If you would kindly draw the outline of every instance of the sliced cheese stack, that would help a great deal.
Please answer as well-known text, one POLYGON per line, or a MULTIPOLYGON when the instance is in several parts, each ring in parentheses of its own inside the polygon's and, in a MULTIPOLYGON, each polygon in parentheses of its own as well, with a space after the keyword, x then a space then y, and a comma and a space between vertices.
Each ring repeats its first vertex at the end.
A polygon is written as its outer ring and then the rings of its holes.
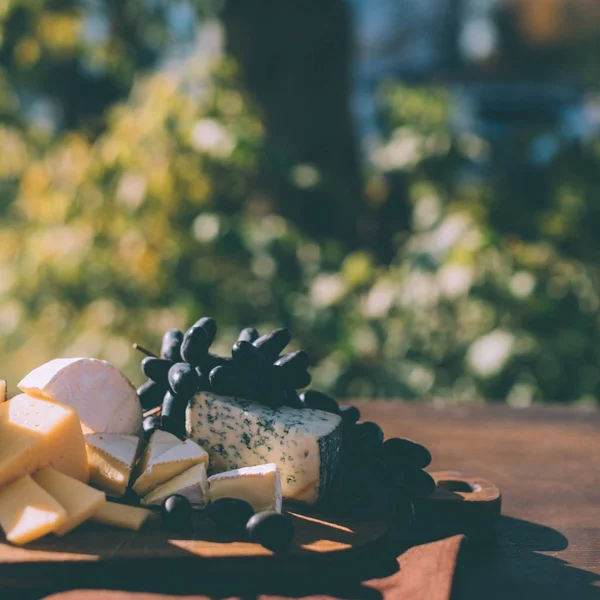
POLYGON ((4 403, 0 403, 0 487, 50 464, 58 471, 84 482, 88 482, 89 472, 84 440, 77 413, 73 408, 45 400, 21 394, 4 403))
POLYGON ((161 505, 166 498, 174 494, 182 495, 189 500, 193 508, 199 509, 204 508, 208 501, 207 486, 207 476, 205 462, 192 467, 161 485, 140 500, 143 505, 161 505))
POLYGON ((137 507, 119 504, 114 502, 106 502, 92 515, 91 520, 96 522, 115 527, 137 531, 141 528, 144 523, 152 514, 149 510, 137 507))
POLYGON ((56 535, 62 536, 90 518, 105 502, 105 494, 83 483, 56 471, 50 467, 46 467, 32 475, 33 480, 55 499, 66 510, 66 518, 60 525, 53 530, 56 535))
POLYGON ((191 440, 182 441, 175 436, 167 432, 160 430, 154 433, 150 439, 143 456, 136 470, 137 477, 132 489, 140 496, 144 496, 166 482, 195 465, 200 464, 208 465, 208 454, 199 446, 191 440))
POLYGON ((299 410, 283 406, 275 409, 247 400, 203 392, 198 394, 189 402, 186 417, 186 427, 189 437, 206 449, 210 456, 211 471, 217 473, 245 467, 274 463, 280 468, 283 498, 314 504, 323 495, 335 474, 338 463, 342 429, 340 416, 318 410, 308 409, 299 410))
POLYGON ((267 511, 281 512, 282 504, 282 495, 280 475, 277 465, 272 463, 268 464, 242 468, 213 475, 208 480, 210 502, 223 498, 236 498, 248 502, 256 512, 267 511))
POLYGON ((140 434, 142 427, 142 409, 134 386, 121 371, 109 362, 90 358, 61 358, 52 360, 33 370, 19 382, 18 388, 29 395, 48 399, 61 404, 74 407, 77 411, 85 433, 140 434))
POLYGON ((90 483, 112 496, 119 497, 125 494, 136 460, 140 440, 137 436, 129 435, 93 433, 85 435, 86 448, 90 473, 90 483))
POLYGON ((30 542, 56 530, 67 522, 67 511, 57 500, 34 481, 28 474, 0 489, 0 524, 10 542, 20 545, 30 542))

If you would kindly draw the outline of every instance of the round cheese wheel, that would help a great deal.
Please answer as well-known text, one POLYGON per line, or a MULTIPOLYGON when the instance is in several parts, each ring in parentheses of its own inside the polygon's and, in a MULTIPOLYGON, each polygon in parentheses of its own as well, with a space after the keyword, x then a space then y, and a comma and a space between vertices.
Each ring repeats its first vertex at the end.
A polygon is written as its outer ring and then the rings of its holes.
POLYGON ((142 427, 142 409, 134 386, 119 369, 107 361, 90 358, 58 358, 50 361, 38 367, 25 376, 18 384, 18 388, 26 394, 47 399, 76 408, 85 433, 140 434, 142 427))

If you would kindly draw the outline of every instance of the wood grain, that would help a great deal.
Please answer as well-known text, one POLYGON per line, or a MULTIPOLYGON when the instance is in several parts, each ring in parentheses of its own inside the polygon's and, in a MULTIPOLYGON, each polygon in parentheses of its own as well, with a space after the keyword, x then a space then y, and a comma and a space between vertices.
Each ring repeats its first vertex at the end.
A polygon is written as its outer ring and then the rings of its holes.
MULTIPOLYGON (((197 513, 189 529, 183 532, 173 532, 164 527, 157 515, 153 515, 139 532, 130 532, 94 523, 86 523, 64 537, 47 536, 24 547, 13 546, 5 541, 0 544, 0 569, 30 562, 32 571, 39 563, 72 562, 74 570, 82 562, 138 560, 164 560, 197 557, 211 560, 208 568, 218 568, 213 559, 243 557, 267 558, 274 554, 260 545, 220 531, 206 518, 197 513)), ((286 556, 291 560, 316 554, 340 553, 376 542, 387 533, 387 524, 373 520, 334 519, 289 512, 295 527, 295 539, 286 556)))
POLYGON ((454 405, 439 401, 430 403, 373 402, 359 404, 364 418, 380 423, 388 436, 405 436, 420 442, 429 448, 434 458, 430 470, 458 470, 490 480, 502 491, 502 515, 498 521, 496 538, 480 544, 470 544, 463 573, 459 578, 457 599, 502 598, 600 600, 600 412, 555 406, 544 406, 516 409, 501 405, 454 405))
MULTIPOLYGON (((364 419, 380 422, 387 436, 409 437, 426 445, 434 455, 430 471, 456 470, 491 481, 502 491, 502 515, 497 521, 495 538, 469 544, 453 597, 462 600, 474 600, 503 598, 537 600, 571 599, 600 600, 600 412, 548 406, 519 409, 493 405, 453 405, 440 402, 422 403, 391 402, 359 403, 364 419)), ((238 589, 259 592, 288 590, 285 596, 323 592, 325 576, 334 581, 357 582, 384 576, 395 568, 387 556, 366 544, 366 551, 349 566, 347 562, 336 567, 330 558, 340 553, 321 555, 312 551, 305 554, 316 559, 309 567, 300 561, 284 564, 277 560, 270 570, 271 576, 253 587, 238 573, 234 582, 238 589), (276 582, 273 573, 281 573, 284 581, 276 582)), ((170 579, 165 581, 159 560, 154 570, 145 560, 139 574, 143 579, 135 589, 184 593, 212 590, 215 595, 241 592, 228 589, 222 575, 211 581, 200 572, 198 581, 192 589, 181 587, 197 569, 198 560, 184 548, 175 547, 180 558, 172 562, 179 566, 169 570, 170 579)), ((94 568, 104 562, 93 558, 86 563, 91 568, 78 583, 69 576, 69 562, 48 563, 47 571, 38 575, 41 585, 46 578, 64 577, 64 586, 125 588, 125 576, 131 577, 132 567, 114 568, 108 580, 105 573, 94 568)), ((1 591, 18 588, 27 576, 29 564, 7 566, 0 580, 1 591)), ((263 578, 255 561, 237 563, 263 578)), ((361 591, 339 597, 369 598, 359 586, 361 591)), ((72 547, 69 551, 80 554, 81 548, 72 547)), ((19 600, 27 596, 18 591, 19 600)))

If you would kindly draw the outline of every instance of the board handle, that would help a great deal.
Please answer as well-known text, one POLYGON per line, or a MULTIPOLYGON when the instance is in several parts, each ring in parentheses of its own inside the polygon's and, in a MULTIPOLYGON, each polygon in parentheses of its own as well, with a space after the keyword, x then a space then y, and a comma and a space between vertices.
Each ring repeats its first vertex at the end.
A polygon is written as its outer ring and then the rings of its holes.
POLYGON ((494 535, 496 523, 501 513, 501 493, 496 485, 484 478, 468 476, 456 471, 436 471, 430 473, 436 484, 433 494, 415 501, 416 523, 418 531, 430 539, 461 533, 474 540, 488 539, 494 535))

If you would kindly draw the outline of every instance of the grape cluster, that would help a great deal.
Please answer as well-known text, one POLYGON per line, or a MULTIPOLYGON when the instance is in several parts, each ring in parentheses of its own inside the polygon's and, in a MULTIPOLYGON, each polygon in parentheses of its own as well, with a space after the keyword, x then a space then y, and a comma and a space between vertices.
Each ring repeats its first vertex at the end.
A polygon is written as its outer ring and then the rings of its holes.
POLYGON ((340 406, 332 397, 312 389, 298 395, 296 390, 308 386, 311 381, 308 354, 302 350, 287 354, 281 354, 292 338, 289 329, 277 329, 261 336, 255 328, 249 327, 241 331, 229 357, 221 357, 209 351, 217 332, 216 322, 210 316, 197 320, 184 334, 175 328, 164 333, 159 357, 149 356, 142 360, 142 370, 149 380, 137 390, 143 409, 148 410, 161 405, 161 414, 148 417, 144 420, 144 430, 147 436, 159 428, 168 431, 181 438, 185 438, 185 414, 188 402, 200 390, 222 395, 241 397, 273 407, 288 406, 298 409, 316 409, 342 416, 343 432, 340 454, 340 466, 322 503, 323 510, 379 510, 382 506, 393 507, 410 500, 431 494, 435 486, 434 479, 423 470, 431 462, 431 455, 425 447, 408 439, 396 438, 385 440, 381 427, 372 421, 360 422, 360 410, 354 406, 340 406))
POLYGON ((433 478, 423 469, 431 463, 431 454, 424 446, 405 438, 390 438, 384 441, 384 433, 379 425, 370 421, 360 422, 360 411, 356 406, 346 405, 338 408, 343 422, 343 432, 340 453, 340 463, 335 477, 320 507, 325 510, 357 512, 397 512, 404 506, 403 502, 430 495, 436 486, 433 478))
MULTIPOLYGON (((289 515, 270 510, 256 513, 249 503, 241 499, 230 497, 224 497, 210 503, 203 512, 211 520, 218 530, 233 535, 245 537, 250 541, 257 543, 274 552, 282 552, 288 549, 292 542, 295 534, 295 527, 289 515)), ((178 494, 174 494, 167 497, 162 503, 160 513, 163 523, 170 529, 184 531, 190 527, 193 509, 188 498, 178 494)))
POLYGON ((288 406, 300 409, 312 406, 310 397, 319 392, 308 392, 308 399, 305 403, 296 390, 308 386, 312 380, 308 371, 309 361, 308 353, 302 350, 286 354, 281 353, 291 340, 291 333, 287 328, 277 329, 261 336, 255 328, 249 327, 241 331, 229 357, 221 357, 209 351, 217 332, 217 324, 214 319, 205 316, 197 321, 184 333, 173 328, 164 334, 159 357, 148 356, 142 360, 141 367, 148 380, 137 391, 144 411, 162 405, 160 417, 155 415, 145 418, 144 431, 148 436, 158 427, 180 437, 185 436, 185 410, 190 399, 200 390, 222 395, 242 397, 271 407, 288 406))

